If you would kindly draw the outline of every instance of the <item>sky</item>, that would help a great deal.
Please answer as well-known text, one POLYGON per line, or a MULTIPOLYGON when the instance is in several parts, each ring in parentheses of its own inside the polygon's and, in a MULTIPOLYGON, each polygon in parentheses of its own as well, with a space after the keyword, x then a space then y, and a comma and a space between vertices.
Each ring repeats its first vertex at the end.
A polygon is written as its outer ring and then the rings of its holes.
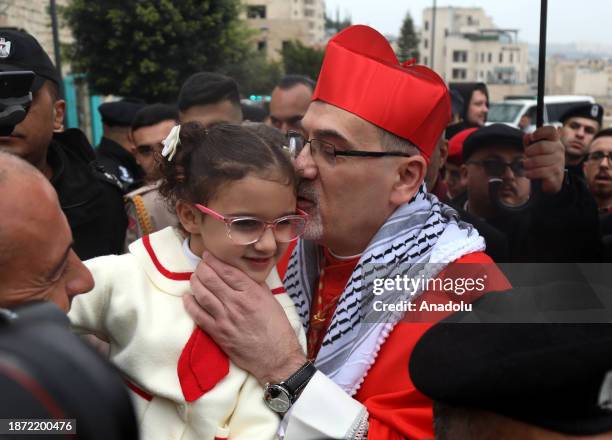
MULTIPOLYGON (((547 39, 549 43, 563 44, 579 42, 612 45, 612 0, 548 0, 548 12, 547 39)), ((327 12, 335 18, 336 8, 340 7, 340 18, 350 14, 353 24, 367 24, 386 34, 398 35, 406 12, 410 12, 417 26, 421 26, 423 9, 432 6, 433 0, 325 0, 327 12)), ((519 29, 519 40, 537 44, 539 40, 539 24, 540 2, 535 0, 437 0, 437 7, 453 6, 460 7, 482 7, 487 15, 491 16, 497 27, 502 28, 519 29)))

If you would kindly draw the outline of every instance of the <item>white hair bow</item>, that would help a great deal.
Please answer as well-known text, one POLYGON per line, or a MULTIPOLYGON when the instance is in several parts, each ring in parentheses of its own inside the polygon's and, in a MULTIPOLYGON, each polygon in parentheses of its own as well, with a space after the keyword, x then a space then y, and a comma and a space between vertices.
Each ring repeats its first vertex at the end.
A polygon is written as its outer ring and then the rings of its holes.
POLYGON ((163 151, 162 149, 161 155, 169 161, 173 161, 172 160, 176 152, 176 148, 180 142, 179 134, 180 136, 180 125, 175 125, 172 129, 166 138, 162 142, 164 146, 163 151))

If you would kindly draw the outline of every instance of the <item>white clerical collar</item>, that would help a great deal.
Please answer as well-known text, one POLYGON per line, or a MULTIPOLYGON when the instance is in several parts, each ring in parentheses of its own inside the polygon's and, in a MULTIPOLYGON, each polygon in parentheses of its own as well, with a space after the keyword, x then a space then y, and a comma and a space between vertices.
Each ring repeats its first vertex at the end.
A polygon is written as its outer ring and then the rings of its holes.
POLYGON ((185 255, 187 259, 192 266, 193 269, 196 270, 195 269, 201 260, 201 258, 194 254, 191 250, 189 244, 189 238, 186 238, 183 242, 182 248, 185 255))

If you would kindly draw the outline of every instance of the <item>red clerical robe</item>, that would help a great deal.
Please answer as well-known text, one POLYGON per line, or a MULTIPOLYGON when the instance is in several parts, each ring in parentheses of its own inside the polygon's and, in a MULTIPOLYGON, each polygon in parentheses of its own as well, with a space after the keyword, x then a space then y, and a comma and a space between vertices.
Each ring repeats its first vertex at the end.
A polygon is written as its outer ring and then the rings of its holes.
MULTIPOLYGON (((369 416, 368 439, 380 440, 421 439, 430 439, 434 437, 433 426, 432 401, 417 390, 410 379, 408 366, 412 350, 420 338, 433 324, 432 315, 428 313, 427 318, 428 322, 399 322, 381 348, 376 360, 354 398, 366 406, 369 416)), ((456 270, 455 264, 470 263, 468 271, 478 270, 480 275, 486 274, 487 278, 486 290, 481 293, 507 290, 511 286, 503 274, 486 254, 481 251, 464 256, 448 267, 445 276, 466 275, 463 269, 456 270)), ((430 303, 446 300, 426 292, 421 296, 420 301, 426 300, 430 303)), ((285 273, 290 248, 286 257, 280 262, 278 268, 282 279, 285 273)), ((442 319, 449 314, 441 312, 434 320, 442 319)), ((406 321, 416 317, 407 312, 406 321)))

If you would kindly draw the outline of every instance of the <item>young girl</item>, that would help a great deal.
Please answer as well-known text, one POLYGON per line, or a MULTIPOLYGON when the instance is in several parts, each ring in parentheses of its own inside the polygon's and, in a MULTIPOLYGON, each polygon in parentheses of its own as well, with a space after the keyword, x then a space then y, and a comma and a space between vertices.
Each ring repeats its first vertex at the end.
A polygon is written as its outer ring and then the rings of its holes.
POLYGON ((190 277, 204 250, 242 270, 258 283, 266 282, 286 311, 289 320, 303 342, 302 325, 276 273, 275 264, 289 244, 303 232, 306 220, 305 214, 296 213, 296 180, 291 163, 280 148, 269 144, 251 130, 239 126, 221 125, 206 129, 194 122, 173 129, 165 142, 161 193, 176 210, 182 230, 169 227, 132 243, 128 254, 96 258, 86 263, 95 280, 95 289, 75 299, 70 314, 73 325, 80 332, 93 333, 110 343, 110 358, 120 368, 132 392, 143 439, 199 439, 272 439, 280 421, 263 403, 263 390, 254 378, 235 366, 212 340, 194 324, 183 308, 182 295, 190 294, 190 277))

